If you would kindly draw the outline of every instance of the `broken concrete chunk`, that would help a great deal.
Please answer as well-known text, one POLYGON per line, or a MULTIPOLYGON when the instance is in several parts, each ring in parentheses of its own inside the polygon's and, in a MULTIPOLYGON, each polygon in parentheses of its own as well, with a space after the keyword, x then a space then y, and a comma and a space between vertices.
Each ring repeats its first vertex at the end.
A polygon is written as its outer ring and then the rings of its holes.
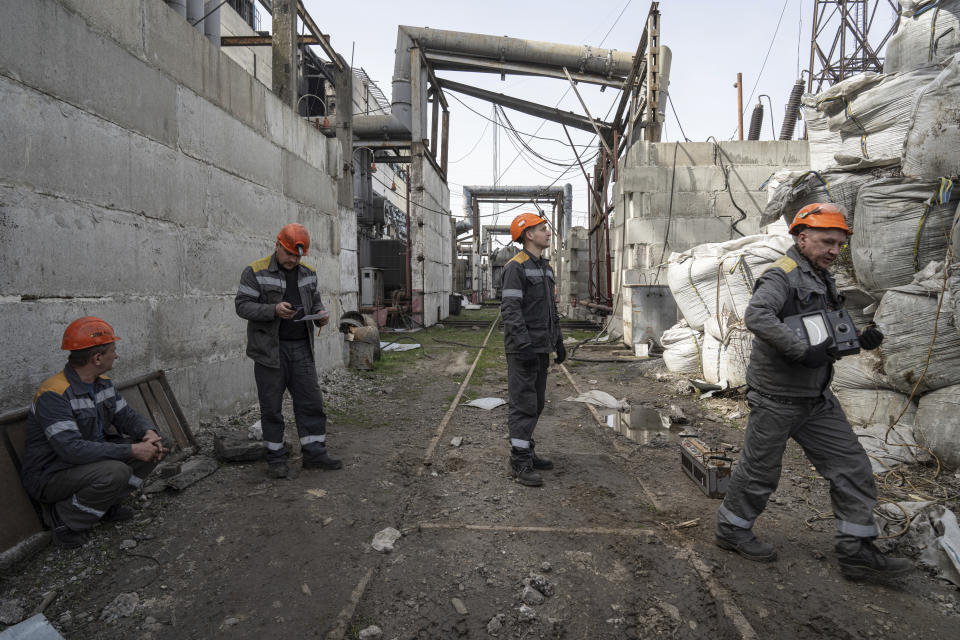
POLYGON ((519 608, 518 614, 518 618, 520 622, 532 622, 537 621, 538 617, 536 613, 532 608, 525 604, 522 604, 519 608))
POLYGON ((395 542, 401 537, 400 532, 392 527, 388 527, 380 531, 375 535, 371 544, 372 548, 378 552, 387 553, 393 551, 395 542))
POLYGON ((463 441, 463 437, 459 436, 455 436, 457 437, 452 438, 451 443, 450 441, 451 446, 455 447, 459 447, 462 445, 463 441))
POLYGON ((687 424, 689 421, 682 409, 676 405, 670 405, 668 414, 671 424, 687 424))
POLYGON ((214 442, 214 449, 218 459, 234 462, 254 461, 262 459, 266 453, 261 441, 245 439, 242 435, 233 433, 224 433, 215 435, 214 442))
POLYGON ((263 439, 262 424, 260 419, 253 424, 248 427, 248 434, 247 436, 249 440, 262 441, 263 439))
POLYGON ((372 625, 365 628, 359 632, 358 637, 361 640, 379 640, 383 634, 381 628, 375 625, 372 625))
POLYGON ((500 398, 490 397, 486 397, 482 398, 478 398, 465 403, 464 406, 479 408, 486 410, 491 410, 502 405, 506 404, 506 401, 500 398))
POLYGON ((537 605, 542 604, 545 600, 545 596, 530 585, 524 586, 520 599, 525 605, 537 605))
POLYGON ((489 621, 486 628, 489 635, 494 635, 502 629, 505 618, 505 614, 498 614, 493 617, 489 621))
POLYGON ((455 598, 451 598, 451 603, 454 608, 458 614, 462 616, 468 614, 468 610, 464 602, 459 598, 453 597, 455 598))
POLYGON ((22 598, 13 598, 0 601, 0 624, 7 625, 13 625, 19 623, 24 617, 26 613, 22 598))
POLYGON ((136 609, 139 603, 139 595, 135 592, 118 594, 111 603, 104 607, 101 613, 100 619, 105 622, 110 623, 116 622, 120 617, 130 617, 136 609))
POLYGON ((545 596, 549 597, 554 595, 555 591, 553 586, 543 575, 531 574, 529 578, 524 581, 525 584, 533 588, 545 596))
POLYGON ((217 467, 217 463, 214 459, 203 456, 195 456, 188 461, 183 463, 181 473, 166 480, 167 486, 175 490, 182 490, 216 471, 217 467))

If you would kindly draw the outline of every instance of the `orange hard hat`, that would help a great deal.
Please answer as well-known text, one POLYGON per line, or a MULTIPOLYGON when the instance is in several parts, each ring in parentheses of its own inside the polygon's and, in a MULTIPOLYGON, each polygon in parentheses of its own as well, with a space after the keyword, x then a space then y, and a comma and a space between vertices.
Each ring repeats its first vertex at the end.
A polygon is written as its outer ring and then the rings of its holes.
POLYGON ((529 213, 522 213, 515 218, 511 223, 510 228, 512 240, 516 242, 521 236, 524 230, 546 222, 546 220, 537 214, 529 213))
POLYGON ((843 209, 835 204, 831 203, 813 203, 802 208, 798 211, 789 229, 790 234, 797 235, 806 227, 825 229, 839 229, 852 236, 853 231, 847 226, 843 209))
POLYGON ((290 223, 282 228, 276 239, 290 254, 303 256, 307 255, 310 244, 310 239, 308 231, 303 225, 296 223, 290 223))
POLYGON ((73 351, 85 349, 95 346, 112 343, 121 339, 115 334, 111 325, 99 318, 91 316, 86 316, 73 321, 64 332, 61 348, 64 350, 73 351))

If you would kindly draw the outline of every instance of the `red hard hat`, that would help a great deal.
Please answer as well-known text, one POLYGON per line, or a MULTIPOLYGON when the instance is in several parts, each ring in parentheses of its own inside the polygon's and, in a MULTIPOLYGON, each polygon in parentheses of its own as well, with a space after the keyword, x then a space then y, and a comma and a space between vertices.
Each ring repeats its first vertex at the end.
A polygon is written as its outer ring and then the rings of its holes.
POLYGON ((282 228, 276 239, 290 254, 303 256, 307 255, 310 244, 310 239, 308 231, 303 225, 296 223, 290 223, 282 228))
POLYGON ((121 339, 115 334, 111 325, 99 318, 91 316, 86 316, 73 321, 64 332, 61 348, 64 350, 73 351, 85 349, 95 346, 112 343, 121 339))
POLYGON ((843 210, 834 203, 814 203, 804 207, 798 212, 789 228, 790 234, 797 235, 805 227, 825 229, 839 229, 852 236, 853 231, 847 226, 843 210))
POLYGON ((546 220, 537 214, 529 213, 522 213, 513 220, 510 226, 512 240, 516 242, 521 236, 524 230, 546 222, 546 220))

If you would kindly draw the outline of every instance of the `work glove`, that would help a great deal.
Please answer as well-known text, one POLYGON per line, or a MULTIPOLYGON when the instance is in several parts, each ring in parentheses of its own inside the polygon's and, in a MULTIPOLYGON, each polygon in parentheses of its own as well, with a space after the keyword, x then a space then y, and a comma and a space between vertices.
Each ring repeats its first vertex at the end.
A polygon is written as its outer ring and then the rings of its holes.
POLYGON ((526 363, 530 363, 536 361, 538 358, 538 356, 529 345, 517 351, 516 358, 520 361, 526 363))
POLYGON ((562 338, 557 341, 555 346, 555 350, 556 354, 555 361, 556 364, 562 364, 566 359, 567 355, 567 351, 562 338))
POLYGON ((798 362, 807 368, 818 368, 836 362, 836 351, 829 342, 826 341, 809 347, 803 356, 798 362))
POLYGON ((871 326, 860 333, 859 340, 861 347, 866 350, 873 350, 879 347, 883 341, 884 335, 875 327, 871 326))

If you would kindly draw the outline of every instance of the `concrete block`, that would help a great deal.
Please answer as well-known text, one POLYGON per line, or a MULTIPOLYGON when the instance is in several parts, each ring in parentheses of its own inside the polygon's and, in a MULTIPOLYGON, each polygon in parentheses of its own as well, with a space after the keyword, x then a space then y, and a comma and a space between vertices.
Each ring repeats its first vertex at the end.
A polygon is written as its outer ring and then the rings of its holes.
MULTIPOLYGON (((156 312, 156 345, 161 349, 164 361, 176 366, 188 366, 195 361, 215 357, 235 357, 244 353, 246 346, 246 321, 235 314, 234 295, 217 295, 187 296, 158 305, 156 312)), ((235 280, 239 283, 240 269, 238 265, 235 280)))
POLYGON ((180 270, 179 231, 173 226, 155 222, 149 224, 141 217, 39 194, 19 188, 0 188, 0 209, 4 223, 4 230, 0 238, 5 268, 0 276, 0 295, 63 296, 157 295, 180 293, 180 270), (44 237, 43 251, 27 250, 36 246, 36 237, 44 237))
MULTIPOLYGON (((148 0, 59 0, 55 3, 50 0, 43 0, 42 5, 61 4, 83 18, 89 24, 91 29, 112 39, 138 57, 143 56, 142 23, 142 4, 156 4, 148 0)), ((18 2, 5 3, 5 5, 31 4, 42 4, 36 1, 28 3, 18 2)), ((4 11, 5 20, 11 7, 5 6, 4 11)), ((165 4, 162 9, 173 13, 165 4)), ((47 36, 53 35, 48 32, 47 36)))
POLYGON ((262 135, 266 133, 265 98, 266 89, 263 84, 255 80, 250 74, 234 61, 225 55, 220 55, 217 60, 219 67, 218 79, 221 85, 218 94, 224 98, 224 108, 240 121, 246 124, 252 129, 262 135))
POLYGON ((200 163, 203 168, 201 176, 204 183, 204 188, 202 210, 209 226, 215 229, 229 229, 236 234, 257 235, 275 235, 287 221, 297 220, 299 216, 299 208, 298 204, 282 195, 277 188, 265 187, 207 164, 200 163))
POLYGON ((206 177, 209 173, 208 166, 178 151, 133 135, 129 157, 130 177, 121 207, 126 210, 187 227, 204 227, 208 225, 204 204, 209 195, 206 177))
POLYGON ((272 253, 275 245, 274 238, 276 232, 269 238, 234 235, 227 230, 213 229, 199 230, 184 237, 182 250, 185 257, 183 270, 184 293, 191 296, 197 296, 206 294, 225 295, 235 295, 243 268, 255 260, 272 253))
POLYGON ((282 183, 282 190, 284 195, 325 212, 332 213, 337 211, 336 190, 336 183, 323 171, 309 164, 298 156, 285 149, 281 151, 282 183))
POLYGON ((221 54, 201 33, 163 3, 153 0, 140 0, 143 23, 142 27, 143 57, 147 62, 186 87, 218 104, 226 104, 218 93, 220 89, 218 59, 221 54))
POLYGON ((210 361, 196 361, 189 366, 167 369, 167 376, 172 388, 186 415, 188 421, 194 429, 198 429, 198 420, 218 415, 235 413, 257 405, 257 396, 253 370, 253 362, 243 354, 210 361))
POLYGON ((52 2, 13 2, 4 11, 4 22, 18 26, 0 40, 0 73, 111 121, 169 145, 174 144, 176 137, 175 85, 167 78, 132 55, 114 41, 91 31, 91 27, 79 16, 52 2))
POLYGON ((281 149, 247 126, 239 122, 227 112, 190 90, 180 86, 178 93, 179 146, 184 153, 233 173, 263 186, 277 188, 282 184, 281 149))
POLYGON ((232 462, 256 461, 264 458, 266 450, 262 441, 251 441, 244 434, 226 433, 215 434, 214 441, 214 450, 217 457, 221 460, 232 462))

